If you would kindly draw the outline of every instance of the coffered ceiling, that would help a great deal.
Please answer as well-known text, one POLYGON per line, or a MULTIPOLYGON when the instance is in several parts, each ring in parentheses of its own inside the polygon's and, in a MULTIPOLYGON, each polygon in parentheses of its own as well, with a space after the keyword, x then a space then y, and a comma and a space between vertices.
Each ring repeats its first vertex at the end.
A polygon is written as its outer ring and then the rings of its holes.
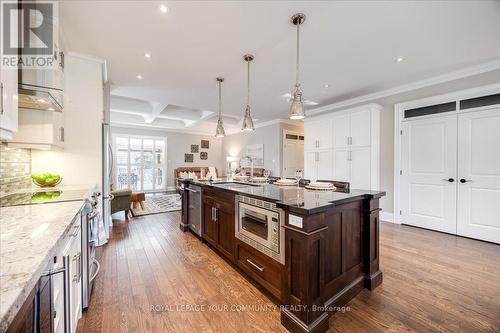
POLYGON ((246 52, 255 55, 251 70, 251 104, 256 123, 287 117, 288 108, 287 95, 294 85, 295 31, 288 18, 296 12, 303 12, 308 16, 301 31, 301 79, 305 98, 310 101, 308 109, 428 78, 500 58, 500 1, 223 1, 67 1, 61 3, 62 32, 68 50, 90 54, 107 60, 112 89, 112 122, 131 123, 155 127, 213 132, 218 107, 216 76, 223 76, 223 112, 225 125, 237 131, 244 111, 246 96, 246 67, 242 57, 246 52), (169 13, 159 11, 160 4, 167 4, 169 13))

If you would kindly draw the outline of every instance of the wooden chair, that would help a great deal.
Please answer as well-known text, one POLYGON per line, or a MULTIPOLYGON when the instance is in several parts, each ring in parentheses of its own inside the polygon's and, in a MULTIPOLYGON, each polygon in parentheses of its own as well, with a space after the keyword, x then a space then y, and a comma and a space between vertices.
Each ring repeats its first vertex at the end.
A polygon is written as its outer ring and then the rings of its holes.
POLYGON ((339 192, 349 193, 350 189, 350 183, 348 182, 337 181, 331 180, 316 180, 319 182, 326 182, 331 183, 336 187, 339 192))

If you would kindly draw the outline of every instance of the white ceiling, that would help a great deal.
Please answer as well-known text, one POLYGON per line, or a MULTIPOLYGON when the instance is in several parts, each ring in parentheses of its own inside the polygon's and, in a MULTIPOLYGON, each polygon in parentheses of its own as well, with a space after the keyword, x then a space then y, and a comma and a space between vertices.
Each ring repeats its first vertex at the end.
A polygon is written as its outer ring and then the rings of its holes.
POLYGON ((301 31, 301 80, 305 98, 323 105, 382 90, 486 62, 500 57, 500 1, 283 1, 181 1, 168 1, 169 13, 160 14, 158 1, 70 1, 61 3, 61 16, 64 38, 68 50, 90 54, 107 59, 110 79, 113 83, 112 120, 123 123, 134 123, 157 127, 213 132, 217 106, 217 76, 223 76, 223 110, 225 124, 236 131, 243 114, 246 97, 246 67, 242 57, 246 53, 253 53, 251 106, 256 123, 287 117, 288 105, 285 94, 290 92, 294 85, 295 31, 288 18, 297 11, 308 15, 301 31), (151 60, 144 57, 145 51, 152 54, 151 60), (393 60, 403 56, 405 61, 397 63, 393 60), (143 76, 142 80, 135 78, 139 73, 143 76))

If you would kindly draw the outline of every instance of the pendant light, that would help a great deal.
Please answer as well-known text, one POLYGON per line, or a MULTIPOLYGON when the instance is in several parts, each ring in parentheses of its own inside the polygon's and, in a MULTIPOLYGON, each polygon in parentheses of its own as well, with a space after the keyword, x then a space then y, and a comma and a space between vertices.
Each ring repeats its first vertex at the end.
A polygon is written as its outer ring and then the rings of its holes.
POLYGON ((243 58, 247 63, 247 103, 245 111, 245 114, 242 126, 242 130, 245 131, 251 131, 255 130, 252 118, 250 112, 250 63, 254 58, 254 56, 249 54, 245 54, 243 58))
POLYGON ((297 13, 291 17, 291 21, 297 28, 297 39, 296 62, 296 81, 294 90, 292 94, 292 103, 290 109, 290 114, 289 118, 293 120, 297 120, 304 119, 305 115, 302 97, 302 90, 300 86, 299 79, 299 34, 300 26, 305 20, 305 15, 301 13, 297 13))
POLYGON ((224 130, 222 118, 221 113, 221 102, 222 98, 221 93, 221 84, 224 80, 224 78, 219 77, 217 78, 218 84, 218 88, 219 108, 219 114, 217 124, 216 132, 215 137, 225 137, 225 130, 224 130))

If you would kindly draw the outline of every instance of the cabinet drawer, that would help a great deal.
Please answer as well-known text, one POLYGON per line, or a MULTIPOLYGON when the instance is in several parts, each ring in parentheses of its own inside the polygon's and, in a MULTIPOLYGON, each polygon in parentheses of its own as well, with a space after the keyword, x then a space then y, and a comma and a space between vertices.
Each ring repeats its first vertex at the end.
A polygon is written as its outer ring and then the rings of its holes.
POLYGON ((280 299, 281 294, 282 272, 283 267, 281 264, 250 246, 238 240, 237 241, 237 265, 253 278, 261 285, 277 298, 280 299))
POLYGON ((206 188, 204 191, 204 199, 203 197, 204 202, 210 202, 210 204, 216 208, 223 210, 229 213, 234 212, 235 199, 235 195, 231 193, 221 191, 220 189, 216 189, 206 188))

